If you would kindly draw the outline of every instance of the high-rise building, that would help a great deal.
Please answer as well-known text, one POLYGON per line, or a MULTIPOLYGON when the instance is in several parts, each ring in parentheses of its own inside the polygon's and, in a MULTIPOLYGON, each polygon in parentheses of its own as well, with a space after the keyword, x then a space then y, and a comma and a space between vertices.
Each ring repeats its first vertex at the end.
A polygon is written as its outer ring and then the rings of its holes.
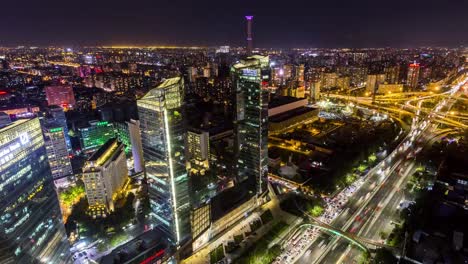
POLYGON ((71 140, 70 142, 69 132, 67 124, 67 120, 64 112, 62 108, 56 105, 52 105, 48 107, 47 106, 45 113, 45 119, 44 121, 45 125, 49 125, 58 126, 62 127, 64 134, 65 140, 67 145, 67 149, 69 153, 72 151, 71 140))
POLYGON ((134 168, 133 168, 135 173, 142 172, 143 170, 143 152, 141 136, 140 131, 140 122, 137 120, 130 119, 132 120, 126 122, 128 127, 129 135, 131 146, 133 160, 134 168))
POLYGON ((417 87, 419 79, 420 65, 420 64, 415 62, 409 65, 408 70, 406 83, 409 87, 413 89, 417 87))
POLYGON ((310 103, 316 102, 316 101, 320 99, 320 89, 321 83, 320 81, 310 82, 310 95, 309 100, 310 98, 310 103))
POLYGON ((54 189, 39 119, 34 117, 33 119, 22 119, 0 129, 0 263, 68 263, 68 256, 69 247, 63 224, 57 196, 54 189))
POLYGON ((89 121, 90 126, 78 129, 80 134, 80 142, 82 151, 89 154, 97 150, 103 145, 110 139, 115 137, 115 133, 113 124, 106 121, 89 121))
POLYGON ((150 91, 137 102, 139 112, 141 135, 145 165, 145 171, 148 184, 149 194, 152 212, 151 214, 156 221, 159 228, 165 232, 172 243, 179 245, 190 236, 190 204, 188 178, 185 155, 185 144, 186 130, 184 116, 184 83, 182 78, 177 77, 166 80, 158 86, 150 91))
POLYGON ((83 168, 83 181, 85 186, 86 194, 89 206, 88 211, 94 218, 99 217, 106 217, 108 213, 114 211, 114 204, 113 197, 116 192, 121 189, 128 177, 128 172, 123 144, 115 138, 114 139, 110 139, 96 152, 87 160, 83 168))
POLYGON ((360 87, 364 86, 367 78, 368 69, 365 67, 349 67, 348 72, 348 73, 350 77, 350 82, 352 86, 356 87, 360 87))
POLYGON ((251 55, 253 50, 253 45, 252 28, 252 24, 253 16, 252 16, 248 15, 250 16, 245 16, 245 17, 247 21, 247 55, 251 55))
POLYGON ((127 122, 116 122, 112 123, 114 127, 115 135, 124 145, 125 147, 124 146, 125 151, 127 154, 131 152, 132 147, 131 143, 129 127, 127 122))
POLYGON ((269 58, 262 56, 252 56, 233 65, 232 69, 234 81, 234 86, 236 90, 236 103, 237 107, 236 116, 236 132, 238 163, 238 181, 250 180, 255 186, 255 192, 259 194, 266 190, 266 178, 268 171, 268 146, 267 142, 268 132, 268 91, 262 87, 262 71, 266 69, 269 65, 269 58))
POLYGON ((205 131, 192 129, 192 131, 187 131, 187 144, 189 157, 191 168, 194 172, 199 173, 199 172, 203 174, 204 170, 209 169, 209 152, 210 148, 209 143, 209 132, 205 131))
POLYGON ((70 157, 69 157, 65 138, 65 134, 63 128, 59 126, 50 126, 43 129, 44 133, 44 137, 47 155, 53 179, 62 178, 62 177, 72 175, 73 171, 71 166, 70 157))
POLYGON ((384 68, 384 72, 386 77, 385 80, 386 83, 391 84, 398 84, 400 70, 400 66, 398 65, 394 65, 396 66, 389 66, 384 68))
POLYGON ((283 74, 280 73, 284 78, 286 80, 293 78, 294 74, 293 69, 294 71, 294 65, 290 64, 287 64, 283 66, 283 74))
POLYGON ((71 86, 67 85, 63 85, 61 86, 46 86, 45 89, 46 96, 48 104, 49 105, 57 105, 61 107, 65 110, 72 109, 75 105, 75 99, 73 89, 71 86))
POLYGON ((322 73, 321 78, 321 87, 325 89, 336 87, 338 78, 338 74, 334 72, 330 72, 332 73, 322 73))
POLYGON ((385 74, 369 74, 367 78, 366 87, 366 92, 370 93, 371 94, 377 91, 378 88, 381 83, 382 85, 385 81, 385 74))
POLYGON ((336 86, 341 89, 345 91, 348 91, 350 87, 350 78, 347 76, 343 76, 336 79, 336 86))
POLYGON ((304 76, 305 68, 304 64, 300 64, 300 65, 296 67, 296 72, 295 77, 296 75, 296 80, 301 84, 299 85, 303 85, 304 81, 304 76))

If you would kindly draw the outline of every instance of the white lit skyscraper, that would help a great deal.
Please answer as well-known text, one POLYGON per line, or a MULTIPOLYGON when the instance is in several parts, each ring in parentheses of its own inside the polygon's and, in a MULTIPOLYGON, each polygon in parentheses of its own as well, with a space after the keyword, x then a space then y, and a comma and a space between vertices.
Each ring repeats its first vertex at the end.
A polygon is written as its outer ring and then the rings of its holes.
POLYGON ((168 79, 158 86, 149 91, 144 97, 137 101, 140 123, 141 135, 145 165, 145 171, 148 184, 152 215, 156 220, 158 227, 167 233, 169 238, 174 244, 179 245, 190 236, 190 207, 188 179, 185 161, 185 142, 186 130, 184 122, 183 104, 184 96, 184 83, 181 77, 168 79))
POLYGON ((53 186, 52 178, 46 154, 39 118, 32 119, 22 119, 0 129, 0 263, 67 263, 69 247, 63 224, 57 196, 53 186))

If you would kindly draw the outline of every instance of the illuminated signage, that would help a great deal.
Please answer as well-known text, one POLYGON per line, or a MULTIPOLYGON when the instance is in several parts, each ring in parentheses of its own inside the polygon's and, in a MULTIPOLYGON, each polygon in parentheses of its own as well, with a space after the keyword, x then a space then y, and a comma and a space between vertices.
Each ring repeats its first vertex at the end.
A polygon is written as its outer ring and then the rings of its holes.
POLYGON ((98 122, 97 125, 98 126, 104 126, 108 124, 108 122, 106 121, 100 121, 102 122, 98 122))
POLYGON ((60 132, 62 131, 62 128, 60 127, 56 128, 49 129, 51 130, 50 131, 51 133, 60 132))
POLYGON ((165 253, 165 250, 163 249, 157 252, 153 255, 147 258, 141 262, 139 263, 142 264, 148 264, 153 263, 152 261, 161 256, 165 253))
POLYGON ((255 69, 243 69, 242 72, 243 75, 246 76, 256 77, 257 75, 257 70, 255 69))
POLYGON ((13 159, 13 155, 15 151, 17 151, 20 147, 25 145, 30 142, 30 139, 28 134, 27 133, 23 133, 19 135, 19 138, 15 139, 12 144, 11 142, 8 146, 6 146, 0 149, 0 164, 3 164, 7 162, 12 159, 13 159))

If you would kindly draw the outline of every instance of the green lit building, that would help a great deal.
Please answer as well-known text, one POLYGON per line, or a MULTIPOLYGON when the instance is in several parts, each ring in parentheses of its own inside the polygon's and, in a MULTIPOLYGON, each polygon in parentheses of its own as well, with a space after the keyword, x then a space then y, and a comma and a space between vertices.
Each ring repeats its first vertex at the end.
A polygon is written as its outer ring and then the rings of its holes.
POLYGON ((144 97, 137 101, 140 122, 141 136, 146 177, 148 182, 149 195, 152 211, 152 215, 160 229, 164 231, 171 242, 176 245, 181 245, 190 235, 190 207, 188 177, 186 166, 184 142, 186 135, 186 128, 184 121, 183 103, 184 99, 184 83, 181 77, 168 79, 158 86, 149 91, 144 97))
POLYGON ((251 182, 255 189, 256 194, 260 194, 266 191, 266 183, 268 168, 268 91, 262 88, 262 81, 266 81, 269 77, 268 73, 269 57, 254 55, 232 66, 231 70, 236 91, 236 122, 237 160, 238 180, 241 182, 247 180, 251 182))
POLYGON ((115 130, 115 132, 117 137, 125 146, 125 152, 127 155, 131 152, 132 148, 131 140, 130 136, 129 125, 126 123, 128 122, 115 122, 113 123, 115 130))
POLYGON ((113 124, 106 121, 90 121, 90 126, 83 128, 79 128, 80 138, 80 142, 82 150, 84 153, 88 154, 92 153, 96 151, 110 139, 115 137, 115 132, 113 124))

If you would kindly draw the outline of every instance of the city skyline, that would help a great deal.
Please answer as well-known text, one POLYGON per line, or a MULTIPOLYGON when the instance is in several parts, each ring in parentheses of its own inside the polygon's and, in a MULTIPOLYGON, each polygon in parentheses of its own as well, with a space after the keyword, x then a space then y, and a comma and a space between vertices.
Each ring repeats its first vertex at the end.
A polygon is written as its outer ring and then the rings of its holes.
POLYGON ((302 0, 290 6, 278 1, 261 1, 253 3, 242 1, 231 5, 227 9, 212 0, 199 3, 184 1, 157 4, 144 0, 128 5, 118 1, 102 1, 95 3, 85 1, 71 9, 53 0, 46 3, 29 1, 27 9, 12 2, 4 3, 4 19, 9 22, 9 26, 0 28, 0 34, 8 37, 0 40, 0 46, 31 45, 41 46, 46 45, 127 45, 212 46, 221 45, 244 46, 245 33, 243 16, 254 15, 253 27, 254 47, 274 48, 339 47, 398 47, 441 46, 454 47, 466 44, 468 40, 463 33, 468 29, 468 22, 462 11, 468 9, 468 3, 461 1, 454 1, 449 5, 442 6, 424 1, 395 1, 390 4, 376 4, 366 0, 348 2, 344 1, 310 3, 302 0), (175 20, 172 14, 177 14, 175 20))
POLYGON ((417 0, 410 2, 375 3, 367 0, 310 3, 302 0, 291 3, 268 1, 221 3, 210 0, 198 4, 182 0, 162 3, 139 0, 124 4, 119 0, 94 3, 83 0, 70 8, 55 0, 44 3, 25 3, 26 9, 6 3, 5 19, 12 27, 0 28, 5 43, 23 39, 35 44, 0 46, 0 209, 0 263, 76 264, 133 264, 224 264, 228 263, 285 264, 357 263, 368 264, 467 262, 468 180, 468 88, 468 47, 354 48, 360 45, 415 45, 421 43, 456 45, 466 40, 464 32, 468 29, 461 0, 442 6, 417 0))

